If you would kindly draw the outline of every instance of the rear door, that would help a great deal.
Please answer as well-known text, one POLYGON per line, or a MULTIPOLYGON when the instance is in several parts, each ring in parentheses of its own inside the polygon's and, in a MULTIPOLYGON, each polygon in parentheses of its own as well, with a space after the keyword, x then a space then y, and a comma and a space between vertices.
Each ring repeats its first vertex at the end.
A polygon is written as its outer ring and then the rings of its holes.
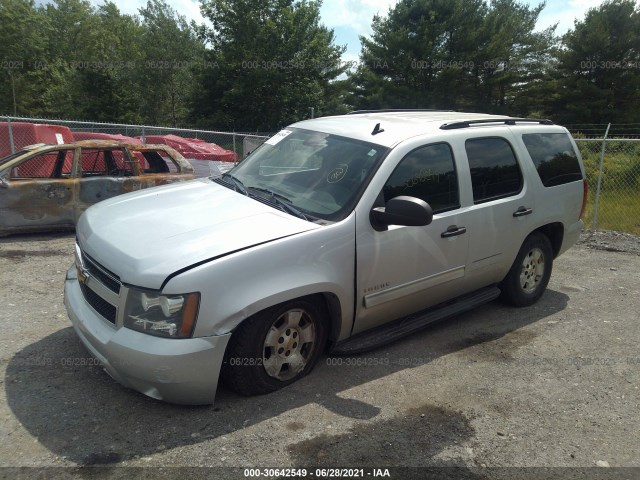
POLYGON ((467 280, 470 288, 477 288, 501 281, 509 270, 524 240, 534 227, 536 215, 535 189, 523 159, 510 132, 505 129, 495 130, 496 134, 486 134, 484 129, 479 133, 474 127, 467 134, 461 146, 464 150, 461 156, 465 156, 469 166, 463 170, 469 173, 473 196, 469 219, 470 245, 467 272, 467 280))
POLYGON ((75 214, 76 219, 90 206, 100 201, 128 192, 140 189, 139 181, 134 181, 135 172, 133 168, 133 163, 129 158, 128 153, 122 148, 82 148, 80 154, 80 175, 79 200, 76 205, 75 214))
POLYGON ((422 227, 390 226, 384 232, 373 229, 366 212, 359 214, 357 220, 357 243, 356 322, 352 333, 357 333, 455 297, 463 286, 469 242, 468 228, 470 215, 461 207, 458 174, 451 146, 445 142, 417 146, 405 154, 387 177, 379 193, 379 204, 398 196, 412 196, 425 200, 435 210, 432 224, 422 227))

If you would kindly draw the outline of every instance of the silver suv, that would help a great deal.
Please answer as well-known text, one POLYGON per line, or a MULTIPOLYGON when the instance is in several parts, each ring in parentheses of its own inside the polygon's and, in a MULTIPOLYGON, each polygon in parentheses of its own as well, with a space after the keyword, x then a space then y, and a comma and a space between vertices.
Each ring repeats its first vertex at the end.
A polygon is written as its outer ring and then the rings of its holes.
POLYGON ((587 188, 579 151, 567 130, 548 121, 437 111, 366 111, 296 123, 278 133, 231 171, 219 177, 198 180, 126 194, 89 208, 78 223, 75 265, 67 273, 64 301, 74 328, 84 344, 117 382, 157 399, 186 404, 213 403, 219 378, 235 391, 249 395, 269 392, 290 384, 308 373, 322 353, 357 354, 395 340, 431 323, 475 307, 499 296, 514 306, 529 306, 541 297, 549 281, 553 259, 573 245, 581 231, 587 188))

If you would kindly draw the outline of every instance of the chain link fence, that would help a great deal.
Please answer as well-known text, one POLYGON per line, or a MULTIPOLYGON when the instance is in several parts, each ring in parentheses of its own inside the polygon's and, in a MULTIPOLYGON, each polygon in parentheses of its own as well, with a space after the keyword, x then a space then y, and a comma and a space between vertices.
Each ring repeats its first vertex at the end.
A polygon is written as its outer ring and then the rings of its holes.
MULTIPOLYGON (((574 135, 583 158, 589 186, 588 202, 584 217, 585 227, 590 230, 614 230, 640 235, 640 137, 640 125, 603 125, 583 124, 567 126, 574 135)), ((270 134, 263 135, 137 125, 55 120, 14 117, 0 117, 0 156, 5 156, 25 146, 36 143, 67 143, 73 141, 73 132, 86 132, 133 137, 146 144, 148 138, 156 142, 159 135, 173 135, 187 139, 196 139, 234 153, 233 160, 240 161, 269 138, 270 134), (37 132, 20 125, 25 123, 47 125, 46 131, 37 132)))
MULTIPOLYGON (((107 139, 111 136, 122 136, 127 138, 116 137, 112 139, 132 142, 153 143, 163 143, 173 147, 192 163, 198 172, 202 160, 216 163, 222 171, 226 171, 236 163, 244 158, 271 136, 255 134, 137 125, 42 119, 4 116, 0 118, 0 158, 11 154, 26 146, 38 143, 60 144, 93 138, 100 139, 107 139)), ((203 171, 209 171, 207 166, 203 171)))
POLYGON ((589 188, 589 193, 586 211, 584 216, 585 228, 595 231, 600 230, 611 230, 624 232, 640 235, 640 139, 599 138, 601 139, 575 139, 583 157, 589 188))

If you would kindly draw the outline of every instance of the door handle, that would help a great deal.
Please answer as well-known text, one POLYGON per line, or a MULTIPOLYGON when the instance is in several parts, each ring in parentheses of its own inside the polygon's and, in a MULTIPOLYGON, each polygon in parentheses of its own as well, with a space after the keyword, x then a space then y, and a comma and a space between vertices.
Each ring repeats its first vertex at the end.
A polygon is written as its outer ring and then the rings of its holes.
POLYGON ((525 206, 520 206, 517 210, 517 211, 513 213, 513 217, 519 217, 531 214, 534 211, 530 208, 524 207, 525 206))
POLYGON ((441 234, 442 239, 443 238, 447 238, 457 236, 466 233, 466 227, 459 227, 455 225, 452 225, 448 227, 446 231, 441 234))

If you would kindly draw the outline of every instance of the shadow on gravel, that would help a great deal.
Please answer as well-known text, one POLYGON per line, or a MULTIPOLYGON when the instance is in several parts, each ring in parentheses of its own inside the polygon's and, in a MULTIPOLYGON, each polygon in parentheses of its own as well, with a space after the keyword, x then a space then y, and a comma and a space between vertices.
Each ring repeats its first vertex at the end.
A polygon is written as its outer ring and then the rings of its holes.
POLYGON ((0 248, 3 244, 22 243, 29 243, 48 242, 55 239, 64 238, 69 238, 71 239, 75 237, 75 233, 67 230, 45 233, 28 233, 14 234, 6 236, 0 236, 0 248))
MULTIPOLYGON (((413 408, 391 419, 370 422, 354 426, 348 433, 332 435, 322 434, 312 439, 299 442, 288 446, 287 450, 297 468, 317 467, 325 465, 369 467, 373 465, 394 465, 400 458, 405 460, 404 466, 433 464, 433 458, 455 442, 461 443, 470 439, 475 434, 469 419, 459 412, 426 404, 419 407, 413 408)), ((463 466, 441 459, 436 465, 444 467, 463 466)))
MULTIPOLYGON (((82 465, 116 464, 124 460, 182 446, 194 444, 251 426, 306 405, 319 404, 340 416, 371 421, 360 427, 362 435, 379 435, 387 428, 408 429, 406 441, 423 442, 424 455, 429 456, 470 436, 470 425, 461 413, 447 413, 435 407, 424 406, 414 411, 401 412, 396 419, 380 422, 374 419, 381 409, 362 400, 341 398, 340 393, 410 368, 428 365, 440 357, 474 347, 473 355, 483 355, 483 360, 506 358, 536 337, 530 330, 518 331, 524 326, 537 322, 566 308, 568 296, 550 289, 536 305, 523 309, 514 309, 495 302, 436 325, 397 343, 356 357, 331 357, 323 359, 311 374, 292 386, 265 396, 241 397, 223 388, 218 389, 215 406, 193 407, 176 406, 156 401, 120 386, 107 375, 84 348, 72 329, 66 328, 26 347, 10 360, 6 370, 5 385, 8 404, 20 422, 43 445, 55 454, 82 465), (413 428, 418 438, 408 432, 413 428)), ((319 437, 290 447, 290 454, 296 463, 316 463, 324 451, 333 465, 333 453, 344 448, 333 444, 344 438, 319 437)), ((354 450, 348 455, 361 455, 366 462, 370 458, 383 458, 388 448, 381 439, 379 449, 366 452, 355 436, 350 442, 354 450)), ((307 426, 290 415, 286 429, 297 431, 307 426)), ((345 457, 345 464, 351 464, 352 457, 345 457)), ((400 444, 393 448, 409 448, 400 444)), ((426 373, 425 382, 431 381, 426 373)))

